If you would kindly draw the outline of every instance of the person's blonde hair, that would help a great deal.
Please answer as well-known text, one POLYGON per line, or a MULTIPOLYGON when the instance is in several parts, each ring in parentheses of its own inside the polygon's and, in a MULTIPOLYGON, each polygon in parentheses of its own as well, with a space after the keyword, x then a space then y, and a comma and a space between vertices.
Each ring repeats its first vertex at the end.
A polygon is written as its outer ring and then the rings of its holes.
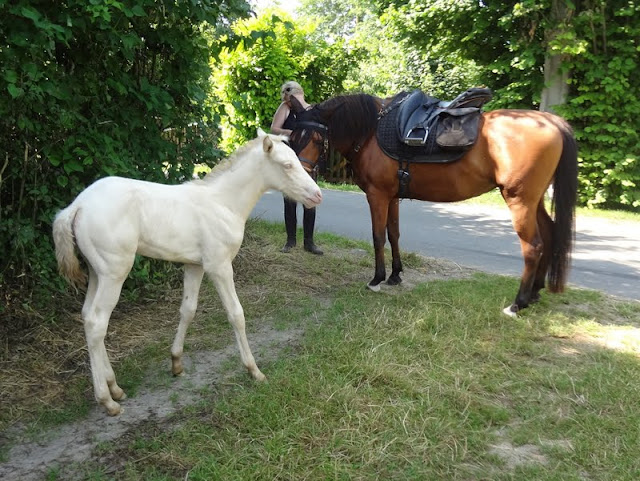
POLYGON ((294 94, 303 94, 304 96, 304 91, 299 83, 292 81, 287 81, 282 85, 281 90, 281 96, 284 101, 285 97, 294 94))

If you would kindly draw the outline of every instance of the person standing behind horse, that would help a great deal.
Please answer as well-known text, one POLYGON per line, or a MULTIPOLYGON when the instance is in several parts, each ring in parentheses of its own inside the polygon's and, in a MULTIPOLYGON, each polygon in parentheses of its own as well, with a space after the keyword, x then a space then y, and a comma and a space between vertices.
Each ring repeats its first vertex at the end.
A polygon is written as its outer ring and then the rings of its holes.
MULTIPOLYGON (((282 102, 276 111, 273 118, 271 126, 271 133, 277 134, 290 136, 296 122, 296 115, 291 108, 291 98, 294 97, 305 110, 311 107, 305 100, 304 96, 304 92, 300 84, 294 81, 288 81, 281 86, 281 98, 282 102)), ((281 251, 287 254, 296 244, 297 214, 297 203, 284 196, 284 216, 287 239, 285 244, 281 251)), ((316 255, 323 255, 323 251, 316 246, 313 239, 316 213, 315 207, 311 208, 303 207, 303 224, 304 248, 306 251, 316 255)), ((316 181, 317 176, 316 168, 308 174, 316 181)))

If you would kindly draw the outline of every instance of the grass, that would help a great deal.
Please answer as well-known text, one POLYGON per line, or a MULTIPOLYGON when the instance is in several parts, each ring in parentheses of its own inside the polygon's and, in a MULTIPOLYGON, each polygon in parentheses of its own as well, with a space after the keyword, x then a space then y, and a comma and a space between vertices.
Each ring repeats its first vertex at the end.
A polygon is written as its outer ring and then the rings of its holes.
MULTIPOLYGON (((369 244, 326 234, 317 235, 326 256, 311 256, 298 249, 285 256, 278 251, 283 238, 282 226, 251 220, 235 268, 238 293, 244 308, 251 342, 255 326, 268 323, 275 329, 304 329, 304 337, 282 356, 265 363, 255 356, 269 383, 259 385, 246 377, 236 358, 227 364, 232 380, 205 390, 203 401, 181 410, 170 418, 147 420, 116 441, 101 443, 91 459, 72 468, 81 479, 158 480, 336 479, 435 480, 634 480, 640 477, 637 447, 640 442, 640 304, 613 299, 596 292, 572 289, 561 295, 544 294, 541 301, 513 320, 499 313, 514 298, 518 283, 514 278, 459 271, 457 267, 409 254, 404 286, 372 293, 363 286, 372 273, 372 252, 369 244), (432 276, 433 270, 449 273, 443 281, 432 276)), ((175 328, 180 289, 163 294, 165 302, 142 306, 126 303, 112 325, 117 374, 131 396, 149 376, 149 367, 165 357, 175 328)), ((93 404, 86 363, 66 380, 79 387, 47 398, 47 409, 13 407, 14 418, 3 412, 5 427, 18 420, 31 423, 35 432, 55 423, 83 417, 93 404), (57 408, 76 398, 73 410, 57 408)), ((187 336, 188 351, 215 349, 230 342, 230 329, 215 293, 208 284, 202 290, 199 313, 187 336)), ((48 480, 66 479, 68 472, 58 468, 50 470, 48 480)), ((171 384, 165 375, 156 382, 171 384)))
MULTIPOLYGON (((640 416, 637 411, 639 363, 637 342, 633 350, 602 349, 595 341, 610 322, 628 324, 626 328, 638 332, 639 306, 612 304, 606 320, 573 314, 569 304, 583 297, 579 291, 549 299, 515 321, 495 315, 517 286, 513 279, 476 274, 472 279, 432 282, 400 295, 369 293, 356 284, 337 294, 319 322, 310 323, 304 342, 290 355, 268 366, 269 384, 257 385, 239 378, 235 387, 214 392, 208 400, 181 413, 169 428, 146 430, 117 451, 120 455, 143 462, 128 462, 119 479, 339 479, 532 479, 612 479, 637 479, 640 468, 636 453, 640 432, 640 416), (506 445, 514 452, 526 445, 533 454, 526 464, 516 456, 505 459, 495 447, 506 445), (627 312, 628 318, 619 319, 620 312, 627 312)), ((601 303, 604 298, 590 294, 585 302, 601 303)))

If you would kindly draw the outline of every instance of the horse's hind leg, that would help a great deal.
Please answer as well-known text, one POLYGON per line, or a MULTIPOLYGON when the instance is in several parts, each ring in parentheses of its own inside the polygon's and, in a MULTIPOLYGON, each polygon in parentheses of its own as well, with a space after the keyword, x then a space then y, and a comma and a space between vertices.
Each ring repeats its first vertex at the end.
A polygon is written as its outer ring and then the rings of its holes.
POLYGON ((537 213, 537 224, 539 233, 541 237, 543 246, 542 253, 538 266, 532 290, 531 302, 536 302, 540 296, 539 292, 545 287, 545 282, 551 259, 553 237, 552 236, 553 222, 546 210, 544 204, 544 200, 541 200, 538 206, 537 213))
POLYGON ((399 245, 400 230, 399 225, 399 199, 396 198, 391 201, 389 205, 388 212, 387 227, 388 239, 391 247, 392 257, 392 272, 387 280, 387 284, 392 285, 399 285, 402 281, 400 274, 403 270, 400 254, 399 245))
POLYGON ((117 304, 124 278, 114 279, 105 276, 101 277, 96 276, 95 272, 91 272, 90 286, 94 282, 95 287, 90 287, 89 293, 94 292, 93 296, 88 296, 83 309, 83 319, 86 339, 90 360, 95 397, 98 403, 104 406, 109 415, 118 415, 121 411, 120 405, 113 400, 112 393, 116 399, 124 398, 124 391, 116 384, 115 374, 109 361, 104 342, 111 313, 117 304))
POLYGON ((524 268, 519 289, 514 302, 510 307, 504 309, 505 314, 513 316, 520 310, 527 307, 531 303, 534 283, 537 275, 539 263, 543 253, 543 243, 536 222, 536 208, 526 205, 514 200, 509 203, 509 207, 511 211, 513 226, 520 239, 521 249, 524 261, 524 268))
POLYGON ((180 321, 171 351, 172 359, 172 371, 173 375, 181 375, 183 371, 182 359, 184 343, 186 332, 195 315, 197 307, 199 291, 204 272, 203 267, 198 265, 184 265, 184 286, 183 297, 180 309, 180 321))
POLYGON ((218 265, 213 269, 207 266, 205 268, 216 288, 227 313, 228 319, 233 327, 242 362, 254 379, 262 382, 265 378, 264 374, 258 369, 248 343, 245 330, 245 319, 243 310, 236 293, 233 278, 233 271, 231 261, 227 261, 218 265))

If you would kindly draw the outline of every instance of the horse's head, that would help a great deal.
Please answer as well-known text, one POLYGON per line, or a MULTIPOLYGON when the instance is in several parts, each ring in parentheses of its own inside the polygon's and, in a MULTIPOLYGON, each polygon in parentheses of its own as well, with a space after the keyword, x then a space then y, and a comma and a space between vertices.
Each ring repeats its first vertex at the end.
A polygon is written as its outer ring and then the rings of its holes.
POLYGON ((315 107, 305 110, 295 97, 291 97, 291 109, 296 115, 296 125, 289 138, 290 144, 302 164, 303 168, 314 178, 320 164, 327 152, 328 148, 328 127, 324 124, 319 112, 315 107))
POLYGON ((291 145, 299 156, 305 158, 315 166, 322 154, 327 151, 328 144, 348 158, 353 154, 358 152, 361 146, 374 134, 377 123, 377 116, 380 106, 379 100, 369 95, 361 94, 334 97, 306 110, 292 97, 291 108, 296 114, 296 124, 290 137, 291 145))
POLYGON ((264 179, 268 188, 278 190, 293 200, 303 203, 308 209, 317 205, 323 200, 321 191, 315 182, 308 174, 302 166, 293 150, 285 143, 286 137, 267 134, 259 128, 258 133, 258 140, 261 140, 261 152, 267 161, 260 164, 262 168, 260 174, 264 179))

